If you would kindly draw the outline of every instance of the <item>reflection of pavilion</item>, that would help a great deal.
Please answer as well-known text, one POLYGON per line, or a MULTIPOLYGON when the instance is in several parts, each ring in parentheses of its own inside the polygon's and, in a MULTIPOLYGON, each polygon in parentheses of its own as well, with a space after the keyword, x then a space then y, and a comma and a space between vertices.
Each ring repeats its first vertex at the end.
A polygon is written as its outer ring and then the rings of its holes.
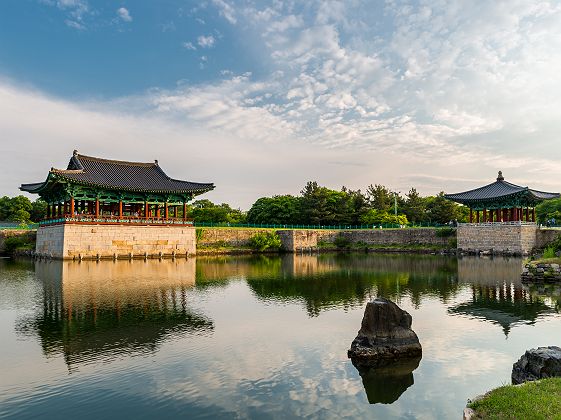
POLYGON ((193 313, 187 306, 187 293, 195 282, 195 260, 178 259, 174 261, 148 260, 144 261, 88 262, 36 262, 36 273, 43 283, 44 299, 41 313, 20 322, 17 329, 21 332, 39 335, 45 356, 62 353, 70 369, 75 364, 100 360, 111 360, 123 354, 136 354, 156 350, 161 343, 170 337, 187 333, 205 334, 213 329, 212 321, 201 315, 193 313))
POLYGON ((541 299, 534 297, 523 288, 520 279, 521 260, 469 258, 458 260, 458 275, 460 282, 471 284, 472 300, 455 306, 448 309, 449 314, 462 315, 478 319, 482 319, 501 326, 507 337, 512 327, 519 324, 534 324, 540 316, 554 312, 552 308, 544 303, 541 299))

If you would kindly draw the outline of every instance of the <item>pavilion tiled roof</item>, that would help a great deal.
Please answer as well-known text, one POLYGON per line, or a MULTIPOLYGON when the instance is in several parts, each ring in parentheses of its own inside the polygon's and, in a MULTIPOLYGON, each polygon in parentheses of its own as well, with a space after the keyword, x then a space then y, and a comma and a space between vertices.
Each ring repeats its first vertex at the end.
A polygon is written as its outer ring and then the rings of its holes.
POLYGON ((500 170, 496 181, 492 183, 479 188, 463 192, 451 194, 444 194, 445 198, 464 204, 468 204, 474 202, 494 200, 522 194, 535 201, 539 201, 561 197, 559 193, 544 192, 513 184, 505 181, 500 170))
MULTIPOLYGON (((51 168, 50 174, 53 174, 62 179, 82 185, 107 188, 117 190, 160 193, 192 193, 199 194, 214 189, 214 183, 198 183, 174 179, 170 177, 162 170, 157 161, 147 163, 122 161, 105 159, 83 155, 75 150, 67 169, 59 169, 51 168)), ((19 189, 30 192, 37 192, 45 187, 49 180, 42 183, 24 184, 19 189)))

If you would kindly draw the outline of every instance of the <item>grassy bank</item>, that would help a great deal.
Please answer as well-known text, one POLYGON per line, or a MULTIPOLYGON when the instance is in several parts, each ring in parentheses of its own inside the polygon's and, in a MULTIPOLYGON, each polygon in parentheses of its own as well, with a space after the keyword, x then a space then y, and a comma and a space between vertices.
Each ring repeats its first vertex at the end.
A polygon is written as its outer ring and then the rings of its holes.
POLYGON ((471 408, 477 413, 475 418, 492 419, 561 419, 561 378, 550 378, 534 382, 528 382, 522 385, 516 386, 511 385, 500 387, 491 391, 482 398, 468 405, 471 408))

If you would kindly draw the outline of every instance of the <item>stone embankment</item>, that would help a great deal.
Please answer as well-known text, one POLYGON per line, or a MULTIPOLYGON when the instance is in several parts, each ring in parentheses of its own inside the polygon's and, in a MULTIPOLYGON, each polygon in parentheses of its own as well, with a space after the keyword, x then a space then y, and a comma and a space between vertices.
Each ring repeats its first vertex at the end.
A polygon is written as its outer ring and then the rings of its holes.
POLYGON ((521 278, 524 283, 548 283, 561 282, 561 265, 556 263, 534 262, 531 261, 524 266, 521 278))
MULTIPOLYGON (((442 236, 437 229, 425 228, 417 228, 413 229, 382 229, 360 230, 316 230, 308 229, 292 230, 286 229, 277 231, 282 243, 283 250, 287 252, 298 252, 322 249, 328 250, 343 249, 365 249, 383 251, 433 251, 437 249, 455 249, 455 231, 451 231, 448 235, 442 236)), ((228 248, 249 248, 251 239, 256 234, 271 231, 264 229, 218 228, 197 228, 197 253, 207 253, 216 250, 227 251, 228 248)))
POLYGON ((27 242, 34 242, 36 239, 36 234, 37 234, 36 230, 26 230, 8 229, 0 230, 0 254, 6 252, 5 242, 7 238, 16 237, 20 237, 27 242))

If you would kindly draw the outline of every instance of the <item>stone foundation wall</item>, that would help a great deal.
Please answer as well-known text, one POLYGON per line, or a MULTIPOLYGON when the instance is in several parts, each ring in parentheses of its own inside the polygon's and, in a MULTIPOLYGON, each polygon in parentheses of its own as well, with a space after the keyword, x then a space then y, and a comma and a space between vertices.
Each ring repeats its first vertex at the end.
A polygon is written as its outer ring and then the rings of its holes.
POLYGON ((505 253, 527 255, 536 247, 537 243, 536 239, 538 229, 536 225, 484 224, 479 225, 473 224, 460 224, 457 231, 458 250, 467 251, 479 251, 495 253, 505 253))
POLYGON ((306 230, 282 230, 277 232, 281 240, 283 250, 289 252, 295 252, 317 248, 318 238, 318 231, 306 230))
POLYGON ((162 226, 127 226, 64 224, 51 226, 43 226, 39 228, 37 233, 36 254, 58 259, 89 258, 124 258, 150 256, 194 255, 196 251, 195 229, 190 227, 162 226))
POLYGON ((255 229, 233 228, 197 228, 198 233, 197 246, 208 247, 223 245, 237 247, 241 247, 249 245, 249 239, 258 233, 266 233, 272 231, 268 229, 255 229))
POLYGON ((409 229, 379 229, 348 231, 322 230, 317 231, 318 237, 318 241, 333 243, 339 235, 347 239, 352 243, 364 243, 370 245, 382 245, 380 246, 401 245, 408 246, 413 245, 448 246, 451 239, 455 239, 455 232, 450 236, 439 237, 437 229, 423 228, 413 228, 409 229))
POLYGON ((559 237, 561 237, 561 229, 557 228, 558 229, 552 228, 542 228, 537 230, 536 243, 536 248, 540 249, 545 247, 559 237))

